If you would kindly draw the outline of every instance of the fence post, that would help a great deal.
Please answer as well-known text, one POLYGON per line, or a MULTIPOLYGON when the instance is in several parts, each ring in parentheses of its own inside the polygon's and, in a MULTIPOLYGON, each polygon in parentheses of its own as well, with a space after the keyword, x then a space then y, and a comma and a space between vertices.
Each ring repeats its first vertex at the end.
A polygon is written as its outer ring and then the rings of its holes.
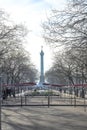
POLYGON ((1 108, 2 96, 2 77, 0 75, 0 130, 1 130, 1 108))
MULTIPOLYGON (((84 110, 86 113, 86 104, 85 93, 87 92, 84 92, 84 110)), ((85 91, 85 90, 84 89, 84 91, 85 91)))
POLYGON ((25 94, 25 106, 27 102, 27 96, 25 94))
POLYGON ((50 105, 50 97, 48 93, 48 109, 50 105))
POLYGON ((21 97, 21 108, 22 106, 22 95, 21 97))
POLYGON ((75 85, 74 87, 74 107, 76 107, 76 100, 75 89, 75 85))

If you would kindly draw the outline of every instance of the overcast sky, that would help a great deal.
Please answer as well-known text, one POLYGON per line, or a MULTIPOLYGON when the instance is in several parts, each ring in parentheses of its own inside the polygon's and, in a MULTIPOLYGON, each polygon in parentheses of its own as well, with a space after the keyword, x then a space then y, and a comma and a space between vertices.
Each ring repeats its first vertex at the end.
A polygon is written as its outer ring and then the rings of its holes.
POLYGON ((40 54, 41 46, 43 46, 44 54, 45 52, 44 59, 44 64, 45 72, 48 69, 51 64, 51 59, 52 55, 50 49, 46 44, 43 38, 42 37, 42 32, 41 23, 45 21, 47 17, 48 15, 49 17, 49 12, 54 8, 58 9, 62 9, 64 5, 66 0, 0 0, 0 8, 5 10, 6 12, 10 14, 12 20, 18 23, 25 23, 25 24, 29 30, 31 30, 27 38, 27 42, 26 49, 30 52, 32 60, 32 61, 36 66, 39 71, 40 69, 40 54))

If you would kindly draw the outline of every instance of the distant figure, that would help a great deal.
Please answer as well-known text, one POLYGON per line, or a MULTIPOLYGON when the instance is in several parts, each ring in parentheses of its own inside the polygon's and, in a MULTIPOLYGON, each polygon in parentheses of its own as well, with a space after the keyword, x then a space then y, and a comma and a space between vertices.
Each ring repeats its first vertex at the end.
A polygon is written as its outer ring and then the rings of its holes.
POLYGON ((7 99, 7 94, 6 89, 3 89, 2 93, 2 97, 3 99, 7 99))
POLYGON ((8 87, 4 89, 3 89, 2 93, 2 97, 3 99, 7 99, 8 95, 10 98, 12 94, 14 98, 15 96, 15 89, 13 89, 8 87))

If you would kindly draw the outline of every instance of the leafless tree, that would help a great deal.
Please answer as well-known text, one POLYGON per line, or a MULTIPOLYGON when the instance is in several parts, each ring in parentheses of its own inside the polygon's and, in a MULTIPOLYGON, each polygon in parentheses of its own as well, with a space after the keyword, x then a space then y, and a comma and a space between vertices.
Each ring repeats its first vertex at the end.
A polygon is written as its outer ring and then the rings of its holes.
POLYGON ((61 67, 63 71, 61 72, 65 73, 66 77, 67 75, 70 81, 71 80, 73 84, 74 82, 73 76, 74 78, 77 76, 75 76, 78 70, 78 76, 81 82, 87 82, 87 1, 85 0, 68 0, 68 2, 65 9, 61 11, 57 10, 52 10, 52 14, 51 15, 47 20, 47 21, 43 23, 44 34, 43 36, 47 43, 51 44, 58 49, 59 47, 59 45, 64 46, 63 54, 61 59, 60 61, 57 53, 57 57, 54 62, 55 63, 54 67, 58 66, 58 70, 61 67))
POLYGON ((66 8, 64 10, 60 11, 56 10, 52 10, 52 17, 51 15, 45 23, 44 21, 43 27, 45 31, 44 36, 45 40, 49 43, 53 43, 55 46, 55 43, 58 47, 59 44, 68 46, 72 46, 72 45, 76 47, 80 46, 78 47, 85 46, 86 48, 87 42, 86 44, 87 39, 87 35, 86 31, 87 27, 87 1, 85 0, 76 0, 78 1, 73 0, 69 0, 69 1, 66 8))
POLYGON ((26 25, 19 24, 15 24, 12 20, 11 22, 10 17, 5 11, 1 10, 0 11, 0 75, 1 73, 5 76, 2 77, 5 78, 7 80, 6 83, 20 82, 27 81, 35 81, 37 76, 37 71, 34 65, 32 64, 30 56, 25 50, 23 46, 23 44, 25 41, 25 36, 27 35, 28 31, 25 26, 26 25))

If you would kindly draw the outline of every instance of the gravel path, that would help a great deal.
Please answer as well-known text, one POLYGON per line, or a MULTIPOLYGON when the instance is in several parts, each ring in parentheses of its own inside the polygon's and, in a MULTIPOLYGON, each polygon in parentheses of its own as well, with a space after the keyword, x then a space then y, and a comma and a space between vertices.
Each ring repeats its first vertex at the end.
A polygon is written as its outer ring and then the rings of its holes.
POLYGON ((79 108, 69 107, 64 107, 60 106, 56 107, 32 107, 28 106, 26 107, 6 107, 2 108, 2 130, 87 130, 87 112, 84 111, 84 109, 77 107, 79 108))

